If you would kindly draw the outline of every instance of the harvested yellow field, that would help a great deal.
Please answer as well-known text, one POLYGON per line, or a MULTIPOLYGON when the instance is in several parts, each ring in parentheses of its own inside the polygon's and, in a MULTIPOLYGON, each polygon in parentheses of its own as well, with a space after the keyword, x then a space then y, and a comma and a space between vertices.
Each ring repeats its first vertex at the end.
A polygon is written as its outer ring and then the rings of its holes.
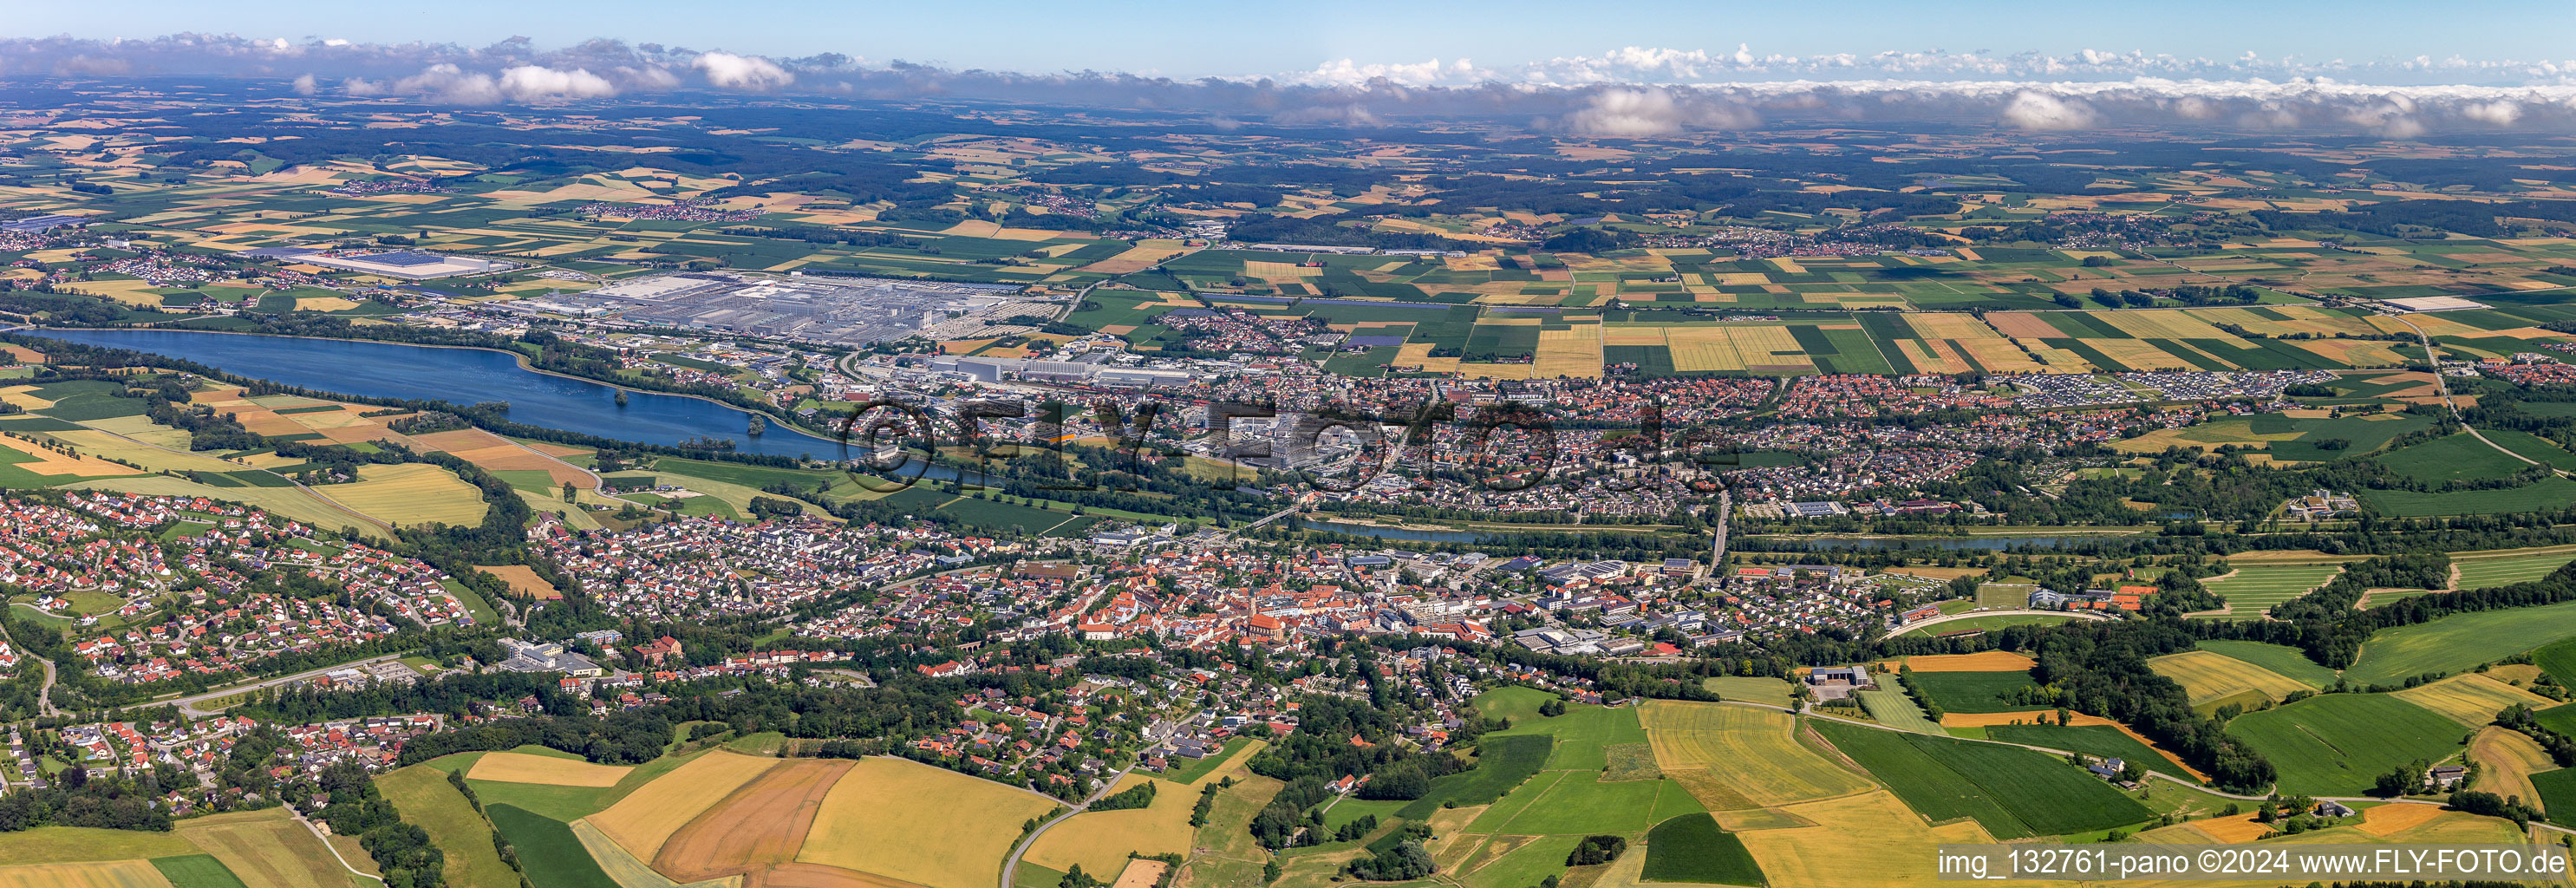
POLYGON ((1639 713, 1659 767, 1680 781, 1714 811, 1774 806, 1850 795, 1872 788, 1868 780, 1796 740, 1796 717, 1784 712, 1747 706, 1660 700, 1646 702, 1639 713))
POLYGON ((538 575, 528 565, 502 565, 486 566, 478 565, 476 569, 505 581, 514 593, 542 600, 562 599, 562 593, 551 584, 538 575))
POLYGON ((1663 346, 1668 344, 1665 328, 1659 326, 1630 324, 1605 324, 1601 326, 1602 344, 1606 346, 1663 346))
POLYGON ((2195 650, 2154 658, 2149 663, 2154 672, 2176 681, 2186 689, 2191 704, 2196 706, 2252 692, 2277 701, 2294 692, 2313 689, 2302 683, 2246 662, 2214 652, 2195 650))
POLYGON ((2037 662, 2028 657, 2014 652, 1996 650, 1970 654, 1936 655, 1920 655, 1904 658, 1903 664, 1918 672, 2024 672, 2034 667, 2037 662))
POLYGON ((36 442, 9 435, 0 435, 0 447, 27 455, 29 459, 12 463, 14 468, 39 475, 60 476, 65 480, 138 474, 138 470, 75 452, 68 454, 46 448, 36 442))
MULTIPOLYGON (((1027 851, 1026 860, 1061 872, 1079 864, 1087 873, 1117 873, 1133 852, 1148 856, 1170 853, 1187 854, 1195 833, 1188 820, 1201 792, 1166 782, 1159 785, 1154 800, 1146 808, 1080 813, 1052 829, 1027 851)), ((1113 791, 1120 791, 1155 780, 1139 773, 1122 778, 1113 791)))
POLYGON ((478 759, 466 776, 471 779, 501 782, 583 787, 614 787, 633 768, 626 766, 597 765, 583 760, 510 752, 491 752, 478 759))
POLYGON ((2497 713, 2510 706, 2520 704, 2536 710, 2558 705, 2549 699, 2480 674, 2470 673, 2451 677, 2413 688, 2397 691, 2393 695, 2470 727, 2490 724, 2497 713))
POLYGON ((702 812, 776 765, 779 761, 718 750, 707 753, 645 784, 611 807, 585 819, 638 859, 653 860, 669 837, 702 812))
POLYGON ((291 817, 283 807, 255 811, 223 813, 180 821, 173 830, 213 855, 252 888, 345 888, 351 880, 323 841, 291 817))
POLYGON ((299 311, 316 311, 323 312, 352 310, 359 307, 360 303, 346 298, 336 297, 301 297, 296 300, 295 309, 299 311))
POLYGON ((1021 823, 1056 807, 1057 801, 1031 792, 898 758, 878 756, 862 759, 828 792, 797 860, 879 875, 934 888, 988 888, 999 881, 1002 859, 1016 843, 1021 823))
POLYGON ((2213 840, 2223 843, 2240 843, 2254 841, 2274 831, 2271 826, 2253 821, 2254 814, 2249 813, 2239 817, 2206 819, 2192 822, 2190 826, 2206 834, 2213 840))
POLYGON ((324 486, 316 490, 336 502, 392 525, 418 525, 436 522, 459 526, 480 524, 487 510, 481 491, 445 469, 429 464, 365 465, 357 482, 324 486))
POLYGON ((1993 312, 1985 315, 1985 321, 2004 336, 2016 338, 2068 338, 2065 333, 2037 315, 2029 312, 1993 312))
POLYGON ((1245 275, 1264 278, 1297 278, 1303 276, 1320 276, 1325 269, 1318 267, 1303 267, 1296 263, 1268 261, 1245 261, 1245 275))
POLYGON ((1669 343, 1669 351, 1676 370, 1684 372, 1744 370, 1746 364, 1734 346, 1729 327, 1668 327, 1663 331, 1669 343))
MULTIPOLYGON (((1940 884, 1935 869, 1939 844, 1983 844, 1994 840, 1972 819, 1930 828, 1890 792, 1879 790, 1846 797, 1783 807, 1779 811, 1818 825, 1805 827, 1753 830, 1738 835, 1774 885, 1808 888, 1880 888, 1884 886, 1940 884)), ((1979 882, 1986 885, 2045 885, 2040 882, 1979 882)))
POLYGON ((226 472, 244 470, 244 465, 210 456, 154 446, 127 439, 105 431, 83 430, 45 433, 50 436, 73 445, 84 453, 134 464, 156 472, 165 470, 226 472))
POLYGON ((1604 356, 1601 328, 1597 325, 1581 325, 1565 330, 1543 329, 1539 334, 1532 374, 1539 379, 1561 376, 1580 378, 1597 378, 1603 374, 1604 356))
POLYGON ((2527 803, 2538 801, 2539 795, 2529 779, 2531 775, 2558 767, 2546 751, 2524 733, 2495 726, 2489 726, 2480 730, 2472 742, 2468 754, 2468 760, 2476 765, 2468 788, 2510 798, 2517 797, 2527 803))
POLYGON ((2364 822, 2356 827, 2359 831, 2375 836, 2384 837, 2421 826, 2438 818, 2442 811, 2438 806, 2397 803, 2376 806, 2364 812, 2364 822))
POLYGON ((2147 342, 2131 339, 2081 339, 2079 341, 2122 365, 2121 369, 2142 371, 2155 370, 2196 370, 2190 363, 2147 342))
POLYGON ((1747 370, 1764 371, 1788 371, 1802 373, 1814 373, 1814 365, 1786 326, 1742 326, 1729 329, 1730 337, 1747 370))
POLYGON ((1968 372, 1975 369, 1964 360, 1956 349, 1943 340, 1925 340, 1901 339, 1895 341, 1898 349, 1909 362, 1923 372, 1948 373, 1968 372))
POLYGON ((2181 310, 2133 310, 2112 312, 2096 312, 2088 315, 2126 333, 2147 339, 2234 339, 2232 335, 2181 310))
POLYGON ((2361 367, 2382 367, 2405 366, 2409 361, 2397 350, 2404 344, 2380 341, 2323 339, 2291 342, 2295 346, 2348 366, 2361 367))
POLYGON ((0 866, 0 888, 170 888, 171 883, 149 862, 142 860, 125 860, 109 862, 58 863, 0 866))
POLYGON ((1920 312, 1905 315, 1909 324, 1923 339, 2002 339, 2002 335, 1974 315, 1954 312, 1920 312))

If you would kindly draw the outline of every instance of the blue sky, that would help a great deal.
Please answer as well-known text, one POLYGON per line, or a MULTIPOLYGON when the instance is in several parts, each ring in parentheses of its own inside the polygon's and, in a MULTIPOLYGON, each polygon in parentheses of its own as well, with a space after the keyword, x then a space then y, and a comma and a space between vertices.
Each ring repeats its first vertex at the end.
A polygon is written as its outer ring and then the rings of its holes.
POLYGON ((1384 64, 1472 58, 1478 67, 1502 67, 1631 47, 1800 55, 1910 51, 2067 54, 2086 49, 2228 59, 2247 53, 2311 61, 2460 56, 2473 60, 2576 58, 2576 4, 2565 2, 2090 2, 1636 2, 1601 4, 1507 0, 1469 4, 1374 2, 1013 2, 873 3, 634 0, 619 3, 463 0, 401 5, 315 0, 215 3, 200 0, 127 0, 98 4, 4 0, 0 37, 146 38, 190 30, 258 38, 336 38, 368 43, 449 42, 475 47, 520 34, 549 49, 596 37, 777 56, 840 52, 880 63, 893 59, 1011 71, 1112 70, 1188 77, 1309 71, 1337 60, 1384 64))

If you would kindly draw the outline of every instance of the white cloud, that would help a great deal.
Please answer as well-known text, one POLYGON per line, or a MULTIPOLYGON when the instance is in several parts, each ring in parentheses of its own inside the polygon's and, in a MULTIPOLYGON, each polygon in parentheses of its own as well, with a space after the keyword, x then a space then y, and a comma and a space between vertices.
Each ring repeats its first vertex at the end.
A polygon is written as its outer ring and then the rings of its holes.
POLYGON ((769 59, 755 56, 742 56, 719 51, 711 51, 698 55, 691 65, 704 73, 710 83, 718 88, 749 91, 770 91, 784 87, 794 82, 794 75, 769 59))
POLYGON ((618 92, 618 88, 606 79, 583 69, 566 71, 532 65, 523 65, 504 70, 497 87, 511 101, 517 102, 614 97, 618 92))
POLYGON ((2089 128, 2097 118, 2094 109, 2083 101, 2053 96, 2034 91, 2024 90, 2016 94, 2001 112, 2002 119, 2010 125, 2026 130, 2070 130, 2089 128))
POLYGON ((317 93, 317 79, 312 73, 306 73, 295 78, 291 84, 291 88, 295 94, 302 96, 311 96, 317 93))

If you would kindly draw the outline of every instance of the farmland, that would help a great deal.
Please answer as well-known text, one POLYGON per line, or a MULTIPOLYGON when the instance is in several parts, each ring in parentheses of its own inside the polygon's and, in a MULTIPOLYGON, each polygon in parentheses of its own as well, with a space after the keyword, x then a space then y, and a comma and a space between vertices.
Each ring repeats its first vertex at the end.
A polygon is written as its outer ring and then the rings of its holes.
POLYGON ((659 853, 665 841, 701 813, 777 765, 777 761, 718 750, 702 754, 643 786, 586 820, 639 859, 651 860, 659 853))
POLYGON ((796 863, 825 804, 825 797, 854 766, 849 760, 807 759, 785 763, 764 773, 703 812, 666 840, 652 861, 654 868, 679 881, 693 881, 737 874, 765 874, 778 867, 796 863))
MULTIPOLYGON (((1222 761, 1180 787, 1162 786, 1147 807, 1127 810, 1085 812, 1057 825, 1026 851, 1023 860, 1061 871, 1080 864, 1087 872, 1108 874, 1117 871, 1132 855, 1148 857, 1166 854, 1187 854, 1195 831, 1188 822, 1204 786, 1234 773, 1258 748, 1234 743, 1222 761)), ((1155 780, 1143 774, 1132 774, 1120 781, 1114 792, 1155 780)))
POLYGON ((2342 570, 2340 565, 2255 565, 2241 565, 2227 575, 2202 581, 2207 588, 2227 598, 2226 619, 2258 618, 2275 605, 2308 592, 2325 583, 2342 570))
POLYGON ((2243 661, 2210 650, 2196 650, 2155 658, 2149 662, 2155 671, 2183 685, 2194 708, 2223 705, 2232 702, 2240 704, 2276 702, 2291 693, 2316 688, 2243 661))
POLYGON ((630 771, 628 767, 595 765, 578 759, 513 752, 492 752, 481 756, 467 773, 468 778, 478 780, 559 786, 596 787, 614 786, 630 771))
POLYGON ((2006 712, 2040 708, 2031 704, 2011 702, 2008 697, 2017 691, 2038 688, 2026 671, 1915 671, 1908 679, 1919 691, 1944 710, 1965 713, 2006 712))
POLYGON ((555 888, 620 888, 619 883, 610 877, 592 857, 566 824, 507 804, 486 805, 485 813, 493 827, 514 846, 530 883, 555 888))
POLYGON ((2539 579, 2576 560, 2576 549, 2550 548, 2551 549, 2458 553, 2453 555, 2453 563, 2458 571, 2457 589, 2467 591, 2515 584, 2539 579))
POLYGON ((2454 676, 2391 693, 2396 697, 2424 708, 2468 727, 2484 726, 2493 721, 2496 714, 2506 708, 2518 705, 2533 709, 2546 708, 2555 704, 2550 699, 2512 686, 2485 675, 2471 673, 2454 676))
POLYGON ((2369 789, 2376 777, 2394 767, 2419 759, 2438 761, 2457 753, 2469 731, 2457 722, 2388 694, 2329 694, 2238 717, 2227 725, 2227 734, 2243 740, 2274 762, 2282 791, 2316 795, 2357 795, 2369 789))
POLYGON ((1720 828, 1712 818, 1702 815, 1678 815, 1655 826, 1648 836, 1648 849, 1643 871, 1644 879, 1661 882, 1690 882, 1745 886, 1768 885, 1767 878, 1740 839, 1720 828))
POLYGON ((1935 824, 1962 818, 1972 819, 1998 839, 2078 833, 2135 823, 2150 818, 2147 810, 2087 772, 2037 752, 2007 746, 1880 730, 1821 721, 1815 727, 1839 750, 1885 784, 1910 807, 1935 824))
POLYGON ((936 888, 983 888, 998 881, 1001 862, 1024 821, 1056 806, 1053 801, 1028 792, 901 759, 872 757, 861 761, 825 795, 797 861, 839 867, 936 888))
POLYGON ((349 877, 329 848, 281 807, 257 811, 224 813, 180 821, 174 832, 206 850, 220 867, 240 876, 243 881, 259 888, 341 888, 349 883, 349 877))
POLYGON ((2536 607, 2469 613, 2379 632, 2364 643, 2360 656, 2343 676, 2356 683, 2387 684, 2429 672, 2454 672, 2539 647, 2562 638, 2576 637, 2576 602, 2536 607))
POLYGON ((448 784, 442 771, 426 765, 415 765, 382 774, 376 781, 379 789, 408 822, 421 827, 446 854, 445 870, 449 883, 466 888, 515 888, 519 875, 501 860, 493 847, 491 827, 463 796, 448 784))
POLYGON ((2024 724, 1986 727, 1987 738, 1997 741, 2071 751, 2099 757, 2121 759, 2150 771, 2163 773, 2186 782, 2199 782, 2197 776, 2184 766, 2114 725, 2075 725, 2071 726, 2024 724))
POLYGON ((1775 806, 1844 795, 1867 790, 1867 781, 1802 744, 1797 738, 1798 718, 1787 713, 1750 707, 1671 701, 1650 701, 1640 712, 1654 749, 1656 762, 1671 779, 1691 789, 1706 806, 1718 810, 1775 806), (1738 762, 1764 761, 1765 768, 1743 768, 1738 762))
POLYGON ((480 489, 468 484, 446 469, 426 464, 372 465, 361 471, 361 481, 322 487, 320 491, 334 501, 385 522, 402 526, 441 523, 464 526, 481 522, 487 508, 480 489))

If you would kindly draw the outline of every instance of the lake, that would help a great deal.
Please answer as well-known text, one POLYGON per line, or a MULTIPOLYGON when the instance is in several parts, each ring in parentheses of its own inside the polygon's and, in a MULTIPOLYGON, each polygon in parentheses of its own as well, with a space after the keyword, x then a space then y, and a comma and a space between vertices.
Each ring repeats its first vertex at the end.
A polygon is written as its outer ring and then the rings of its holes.
POLYGON ((630 391, 626 407, 616 405, 617 387, 537 372, 519 365, 515 354, 481 349, 431 347, 385 343, 169 330, 47 330, 27 332, 78 343, 146 352, 192 361, 234 374, 311 390, 367 397, 441 400, 460 405, 505 400, 514 422, 638 443, 673 445, 694 437, 735 441, 737 451, 789 457, 846 458, 840 442, 799 431, 772 420, 763 436, 747 435, 749 412, 694 397, 630 391))

